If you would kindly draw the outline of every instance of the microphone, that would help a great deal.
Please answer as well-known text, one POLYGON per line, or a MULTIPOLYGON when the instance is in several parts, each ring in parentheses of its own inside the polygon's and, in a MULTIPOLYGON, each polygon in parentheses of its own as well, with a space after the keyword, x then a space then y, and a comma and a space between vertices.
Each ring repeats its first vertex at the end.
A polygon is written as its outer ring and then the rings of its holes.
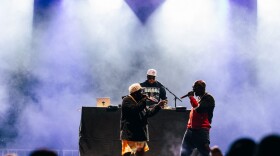
POLYGON ((155 103, 159 103, 158 102, 150 98, 145 98, 148 100, 155 103))
POLYGON ((191 91, 189 92, 185 95, 180 98, 182 99, 186 97, 193 96, 195 94, 193 93, 195 92, 191 91))
POLYGON ((143 98, 144 98, 152 102, 156 103, 158 102, 153 99, 149 98, 149 96, 145 94, 142 94, 143 98))
POLYGON ((187 95, 189 94, 187 94, 183 96, 179 99, 182 99, 189 96, 187 95))

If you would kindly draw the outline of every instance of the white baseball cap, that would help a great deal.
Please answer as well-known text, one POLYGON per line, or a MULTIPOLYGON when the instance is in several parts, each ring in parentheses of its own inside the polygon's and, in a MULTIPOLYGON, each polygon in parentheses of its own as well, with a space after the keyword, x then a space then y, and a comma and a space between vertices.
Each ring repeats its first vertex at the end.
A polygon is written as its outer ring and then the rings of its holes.
POLYGON ((153 76, 157 76, 157 71, 154 69, 148 69, 147 74, 148 75, 153 76))
POLYGON ((131 85, 130 85, 128 89, 130 94, 135 92, 143 88, 141 86, 139 83, 135 83, 131 85))

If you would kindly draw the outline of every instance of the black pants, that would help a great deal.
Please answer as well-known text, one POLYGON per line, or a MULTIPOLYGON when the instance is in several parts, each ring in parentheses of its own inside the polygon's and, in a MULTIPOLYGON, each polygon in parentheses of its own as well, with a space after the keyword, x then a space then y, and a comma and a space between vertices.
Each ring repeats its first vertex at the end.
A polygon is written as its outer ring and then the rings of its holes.
POLYGON ((190 156, 196 147, 201 156, 209 156, 210 152, 210 148, 209 146, 210 142, 209 137, 209 130, 205 129, 187 129, 184 135, 184 136, 181 147, 181 156, 190 156))

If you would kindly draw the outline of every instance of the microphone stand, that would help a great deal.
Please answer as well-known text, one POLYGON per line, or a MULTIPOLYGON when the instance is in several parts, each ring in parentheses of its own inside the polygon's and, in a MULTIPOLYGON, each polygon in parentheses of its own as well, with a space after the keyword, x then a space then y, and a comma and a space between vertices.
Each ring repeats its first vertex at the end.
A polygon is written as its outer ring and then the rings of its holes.
POLYGON ((163 85, 162 85, 166 90, 174 96, 175 104, 175 110, 177 108, 176 103, 176 101, 177 99, 182 102, 182 100, 176 96, 176 95, 163 85))

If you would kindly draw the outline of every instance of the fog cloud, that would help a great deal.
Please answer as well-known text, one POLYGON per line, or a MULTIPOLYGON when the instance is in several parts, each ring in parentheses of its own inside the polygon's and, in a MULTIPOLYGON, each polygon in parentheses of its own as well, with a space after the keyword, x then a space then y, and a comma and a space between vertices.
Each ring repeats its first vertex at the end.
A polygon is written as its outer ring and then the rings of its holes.
MULTIPOLYGON (((145 81, 147 69, 154 68, 158 70, 158 80, 179 97, 189 91, 194 81, 201 78, 206 81, 208 91, 215 97, 216 103, 211 134, 211 145, 220 145, 224 152, 231 142, 239 137, 245 136, 252 137, 257 141, 263 136, 269 133, 275 132, 279 133, 279 125, 274 124, 279 116, 277 102, 279 98, 277 91, 279 87, 279 52, 280 47, 277 42, 280 38, 279 7, 279 2, 272 0, 268 3, 259 1, 256 7, 247 7, 241 4, 218 1, 213 2, 182 0, 166 1, 150 15, 145 24, 140 21, 125 1, 110 1, 112 6, 98 0, 78 1, 69 0, 60 2, 42 12, 50 15, 46 17, 39 17, 32 1, 25 0, 25 3, 15 5, 15 1, 0 2, 0 51, 1 64, 0 69, 0 102, 1 132, 5 132, 9 129, 15 129, 7 135, 11 140, 7 146, 20 147, 48 146, 55 148, 78 148, 78 132, 80 113, 79 109, 83 106, 95 106, 95 98, 104 96, 111 97, 113 106, 121 103, 121 96, 126 95, 130 84, 145 81)), ((188 100, 184 98, 183 103, 177 101, 177 105, 190 107, 188 100)), ((170 106, 174 107, 173 95, 167 92, 170 106)))

